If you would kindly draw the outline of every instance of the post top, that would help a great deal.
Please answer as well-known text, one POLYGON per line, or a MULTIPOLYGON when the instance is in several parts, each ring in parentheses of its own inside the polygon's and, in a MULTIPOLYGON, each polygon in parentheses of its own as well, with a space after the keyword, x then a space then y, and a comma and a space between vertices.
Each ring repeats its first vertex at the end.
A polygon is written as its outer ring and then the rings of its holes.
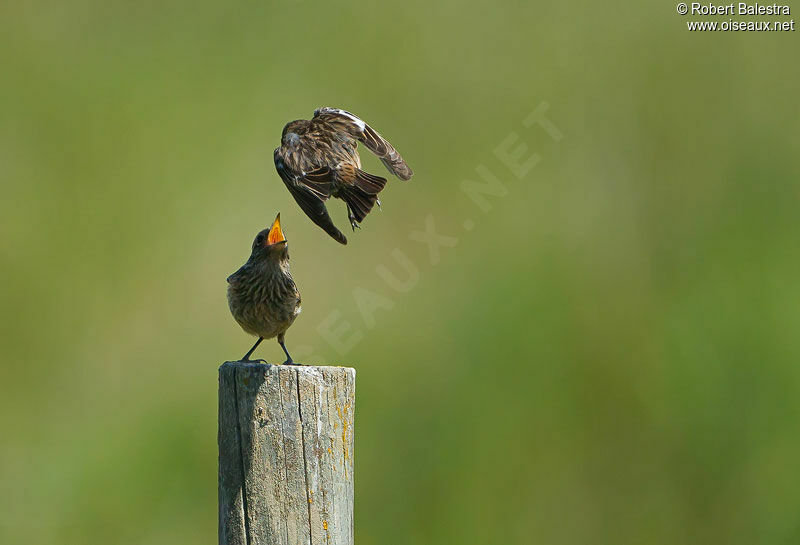
POLYGON ((301 373, 315 374, 321 372, 342 372, 355 374, 355 369, 350 367, 338 366, 295 365, 267 364, 256 362, 238 361, 226 361, 221 365, 220 370, 226 367, 247 369, 251 371, 262 371, 266 373, 277 372, 282 369, 287 370, 295 370, 301 373))

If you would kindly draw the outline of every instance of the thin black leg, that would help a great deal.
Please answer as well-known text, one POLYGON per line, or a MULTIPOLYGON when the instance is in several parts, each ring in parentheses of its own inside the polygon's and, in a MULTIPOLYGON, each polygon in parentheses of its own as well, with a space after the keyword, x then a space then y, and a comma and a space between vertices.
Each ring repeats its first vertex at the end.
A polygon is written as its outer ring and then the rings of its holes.
POLYGON ((264 359, 253 360, 249 359, 252 354, 259 345, 263 340, 263 337, 259 337, 253 346, 245 355, 240 361, 245 362, 262 362, 267 363, 264 359))
POLYGON ((347 207, 348 217, 350 221, 353 232, 354 230, 355 232, 356 228, 361 228, 356 219, 348 203, 347 207))
POLYGON ((282 333, 278 335, 278 341, 280 345, 285 353, 288 359, 284 362, 284 365, 300 365, 294 363, 284 343, 285 335, 282 333))

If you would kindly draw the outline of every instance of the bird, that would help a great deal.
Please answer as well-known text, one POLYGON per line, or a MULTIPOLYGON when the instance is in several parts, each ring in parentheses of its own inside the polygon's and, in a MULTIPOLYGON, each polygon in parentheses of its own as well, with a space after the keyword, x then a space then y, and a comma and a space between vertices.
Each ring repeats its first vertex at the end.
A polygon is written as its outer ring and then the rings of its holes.
POLYGON ((254 239, 250 256, 246 263, 227 278, 228 285, 227 296, 230 310, 234 318, 244 331, 259 338, 240 361, 268 363, 263 360, 250 360, 251 355, 263 340, 276 337, 287 358, 284 364, 289 365, 295 364, 285 345, 285 333, 301 311, 301 296, 290 272, 289 262, 288 243, 281 228, 279 212, 272 226, 259 232, 254 239))
POLYGON ((277 172, 299 206, 310 219, 341 244, 347 244, 347 238, 334 224, 329 215, 325 203, 331 196, 345 201, 351 226, 354 232, 376 203, 380 206, 378 195, 387 182, 386 178, 374 175, 361 170, 361 163, 357 148, 359 142, 379 158, 390 172, 402 180, 408 181, 414 173, 394 147, 363 120, 346 110, 328 107, 316 108, 312 120, 294 120, 285 125, 282 132, 281 144, 274 152, 274 160, 277 172))

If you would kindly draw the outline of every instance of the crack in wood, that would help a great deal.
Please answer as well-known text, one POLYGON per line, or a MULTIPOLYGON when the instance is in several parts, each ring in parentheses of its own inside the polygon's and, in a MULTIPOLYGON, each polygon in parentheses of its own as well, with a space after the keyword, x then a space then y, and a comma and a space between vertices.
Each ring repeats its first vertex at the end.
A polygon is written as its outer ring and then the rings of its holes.
POLYGON ((300 388, 300 375, 299 370, 296 369, 297 403, 301 429, 301 450, 303 458, 303 463, 305 482, 308 518, 309 538, 309 544, 313 545, 313 531, 311 519, 311 510, 312 506, 311 491, 309 487, 308 474, 308 465, 306 457, 305 432, 302 411, 302 406, 300 388))
POLYGON ((235 411, 237 426, 237 433, 239 452, 239 459, 241 471, 241 487, 240 492, 242 500, 242 513, 245 531, 245 537, 247 545, 251 544, 251 533, 249 528, 246 486, 242 440, 240 413, 239 405, 238 384, 238 374, 236 369, 234 369, 233 378, 234 389, 235 411))

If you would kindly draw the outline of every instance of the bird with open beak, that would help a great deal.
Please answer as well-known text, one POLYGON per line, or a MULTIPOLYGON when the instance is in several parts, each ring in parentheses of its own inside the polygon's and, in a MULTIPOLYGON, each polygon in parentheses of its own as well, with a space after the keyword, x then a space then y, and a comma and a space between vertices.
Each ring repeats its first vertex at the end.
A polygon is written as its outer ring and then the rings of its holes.
POLYGON ((234 318, 245 332, 258 337, 257 341, 241 360, 246 362, 263 360, 250 360, 250 356, 263 340, 276 337, 287 357, 284 363, 290 365, 294 363, 284 343, 285 333, 301 311, 301 296, 290 274, 288 244, 282 231, 279 213, 272 226, 258 233, 253 243, 250 257, 244 265, 227 278, 228 285, 227 296, 230 310, 234 318))
POLYGON ((331 196, 345 201, 351 226, 355 230, 376 204, 380 205, 378 195, 388 181, 384 178, 363 171, 357 148, 359 142, 379 158, 390 172, 402 180, 410 180, 413 172, 393 146, 365 122, 353 114, 341 109, 324 107, 315 110, 312 120, 295 120, 284 126, 280 147, 274 151, 274 160, 278 173, 293 197, 307 216, 333 238, 342 244, 348 243, 346 237, 333 223, 324 204, 331 196))

